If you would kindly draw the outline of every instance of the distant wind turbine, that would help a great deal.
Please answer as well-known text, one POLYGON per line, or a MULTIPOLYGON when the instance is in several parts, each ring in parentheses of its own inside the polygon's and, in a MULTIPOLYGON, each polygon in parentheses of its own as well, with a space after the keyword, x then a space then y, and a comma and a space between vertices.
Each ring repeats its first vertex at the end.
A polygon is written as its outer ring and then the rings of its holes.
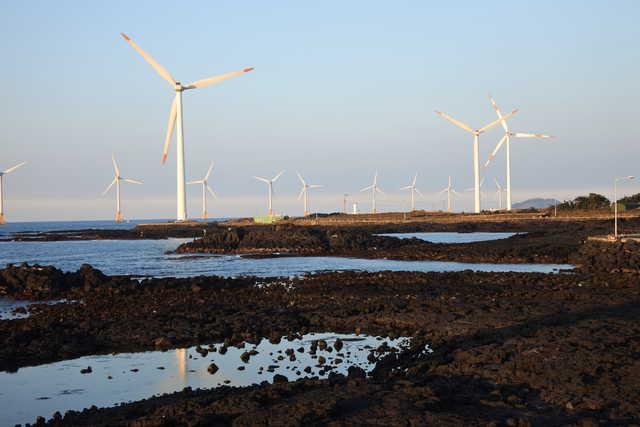
POLYGON ((474 209, 474 213, 480 213, 481 208, 479 160, 479 135, 494 127, 507 118, 518 112, 516 108, 510 113, 498 119, 479 129, 473 129, 464 123, 453 118, 442 112, 436 111, 436 113, 457 126, 473 135, 473 158, 474 180, 474 188, 475 192, 474 209))
POLYGON ((302 184, 301 190, 298 196, 298 201, 304 196, 304 216, 308 216, 310 213, 308 207, 309 206, 308 199, 308 189, 319 188, 323 186, 316 184, 307 184, 306 182, 300 174, 301 173, 297 173, 297 175, 302 184))
POLYGON ((416 210, 415 207, 415 195, 416 193, 422 197, 423 197, 423 195, 416 186, 417 177, 417 173, 413 178, 413 179, 410 185, 401 188, 401 190, 410 190, 411 210, 412 212, 416 210))
POLYGON ((217 196, 208 184, 208 180, 212 171, 214 166, 214 162, 211 162, 210 166, 204 178, 200 180, 191 181, 186 184, 190 185, 195 184, 200 184, 202 187, 202 219, 206 220, 208 216, 207 209, 206 192, 208 191, 212 197, 217 198, 217 196))
POLYGON ((503 208, 503 194, 504 190, 498 181, 494 177, 494 181, 495 183, 497 188, 496 192, 497 194, 499 210, 502 210, 503 208))
POLYGON ((118 166, 114 156, 112 156, 112 159, 114 170, 115 175, 113 180, 103 193, 103 195, 107 194, 112 187, 116 184, 116 209, 115 222, 121 222, 123 219, 121 211, 121 198, 120 181, 135 184, 142 184, 142 182, 133 179, 127 178, 122 177, 118 166))
POLYGON ((377 184, 378 172, 376 171, 372 185, 366 187, 359 191, 364 192, 370 190, 371 190, 371 199, 372 203, 371 208, 371 213, 375 214, 376 212, 376 193, 380 193, 383 194, 383 191, 379 188, 377 184))
POLYGON ((511 168, 510 151, 511 153, 510 143, 511 137, 520 138, 553 138, 553 136, 542 134, 516 133, 510 131, 507 123, 505 119, 510 115, 504 116, 493 98, 489 96, 492 104, 499 118, 502 119, 501 123, 504 130, 505 134, 496 146, 486 162, 484 167, 487 167, 501 147, 506 143, 505 147, 506 151, 506 179, 507 205, 506 207, 509 212, 512 208, 511 183, 511 168))
POLYGON ((266 178, 255 176, 253 177, 257 180, 267 183, 268 187, 268 213, 269 217, 273 216, 272 202, 273 192, 273 184, 285 171, 283 170, 280 172, 270 180, 266 178))
POLYGON ((4 176, 14 171, 27 163, 28 162, 23 162, 16 165, 5 170, 0 172, 0 224, 5 224, 6 220, 4 212, 4 193, 5 195, 4 186, 4 176))
POLYGON ((440 194, 447 193, 447 210, 448 212, 452 212, 452 195, 456 196, 460 196, 461 194, 456 191, 453 187, 451 177, 450 175, 448 178, 448 186, 446 187, 437 194, 440 194))
POLYGON ((171 106, 163 152, 162 163, 166 161, 168 150, 174 127, 176 128, 177 191, 177 221, 185 221, 187 217, 186 214, 186 201, 184 147, 183 125, 182 102, 182 92, 186 90, 199 88, 220 82, 224 80, 250 71, 254 69, 253 67, 246 68, 236 71, 195 81, 187 85, 183 85, 172 77, 168 71, 143 50, 125 34, 121 33, 122 37, 149 63, 159 75, 169 83, 175 92, 175 96, 171 106))

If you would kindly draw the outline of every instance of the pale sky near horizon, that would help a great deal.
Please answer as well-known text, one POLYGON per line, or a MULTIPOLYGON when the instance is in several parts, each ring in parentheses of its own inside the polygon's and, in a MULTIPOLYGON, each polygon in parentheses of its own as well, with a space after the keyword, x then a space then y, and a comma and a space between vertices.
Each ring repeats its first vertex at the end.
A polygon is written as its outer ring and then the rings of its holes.
MULTIPOLYGON (((266 212, 266 186, 251 176, 272 176, 282 169, 287 171, 276 185, 275 211, 300 215, 298 170, 311 182, 326 185, 311 196, 312 210, 338 211, 344 193, 354 194, 363 211, 369 208, 368 196, 357 191, 369 184, 376 169, 384 194, 379 199, 380 210, 406 210, 409 196, 399 190, 418 172, 418 186, 426 197, 417 201, 420 208, 442 208, 442 197, 436 195, 451 175, 459 192, 472 186, 471 136, 434 114, 439 109, 477 128, 495 119, 487 94, 492 93, 503 110, 521 109, 509 122, 514 131, 547 133, 559 136, 551 142, 514 141, 512 148, 514 201, 537 196, 564 199, 596 190, 610 196, 614 175, 640 175, 639 148, 640 2, 632 1, 464 1, 454 2, 408 1, 336 1, 314 2, 286 1, 111 2, 39 1, 5 3, 0 18, 0 55, 3 59, 0 75, 6 84, 0 109, 4 129, 0 141, 0 171, 26 159, 30 164, 6 177, 6 212, 8 220, 107 219, 113 216, 113 195, 100 196, 112 178, 111 153, 117 156, 124 175, 145 181, 144 186, 123 185, 124 215, 130 218, 175 217, 175 140, 166 166, 159 165, 173 90, 118 35, 124 31, 183 83, 253 65, 255 71, 216 85, 184 93, 184 109, 187 179, 196 179, 205 173, 210 161, 217 163, 209 183, 222 197, 209 201, 209 216, 245 216, 266 212)), ((496 206, 494 177, 505 184, 505 159, 502 151, 484 173, 486 192, 483 208, 496 206)), ((482 164, 502 135, 498 127, 480 137, 482 164)), ((196 217, 200 210, 199 188, 189 186, 189 216, 196 217)), ((620 194, 640 192, 640 183, 624 183, 620 194)), ((465 193, 456 208, 471 209, 471 193, 465 193)))

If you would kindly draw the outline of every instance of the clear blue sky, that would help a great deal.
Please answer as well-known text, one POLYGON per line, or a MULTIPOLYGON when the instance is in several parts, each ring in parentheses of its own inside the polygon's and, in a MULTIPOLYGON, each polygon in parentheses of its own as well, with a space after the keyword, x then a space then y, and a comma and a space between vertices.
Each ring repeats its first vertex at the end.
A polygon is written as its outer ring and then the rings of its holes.
MULTIPOLYGON (((211 215, 248 215, 265 211, 265 185, 252 179, 251 175, 274 175, 281 169, 288 170, 276 187, 276 210, 297 215, 302 207, 294 200, 299 188, 295 170, 326 187, 311 201, 321 210, 338 210, 342 192, 352 193, 369 184, 374 171, 380 170, 380 185, 388 194, 380 200, 382 209, 399 209, 406 202, 397 188, 408 184, 412 173, 419 172, 419 187, 427 196, 418 206, 442 206, 435 192, 444 187, 450 174, 459 190, 472 186, 471 137, 434 114, 436 108, 477 127, 495 119, 486 94, 491 92, 504 110, 520 107, 520 113, 509 122, 515 131, 551 133, 559 137, 552 143, 516 142, 513 147, 513 179, 515 200, 536 195, 563 198, 592 190, 609 191, 613 174, 639 174, 640 1, 471 1, 449 2, 407 1, 330 1, 318 2, 280 1, 122 2, 36 1, 6 3, 0 21, 0 77, 5 83, 0 110, 3 126, 0 148, 0 169, 26 159, 31 163, 7 178, 7 214, 11 220, 111 218, 113 198, 99 196, 112 177, 110 154, 115 152, 125 174, 145 181, 145 185, 124 187, 125 215, 132 217, 175 216, 175 145, 165 167, 159 165, 172 90, 118 35, 123 30, 180 80, 186 82, 252 65, 256 71, 217 85, 184 93, 185 131, 188 179, 203 175, 211 159, 217 163, 211 182, 222 198, 209 204, 211 215)), ((487 207, 495 205, 493 177, 504 183, 504 154, 486 171, 487 207)), ((501 136, 498 128, 481 137, 481 157, 483 161, 501 136)), ((197 188, 190 187, 189 213, 194 217, 200 209, 197 188)), ((465 197, 458 206, 469 208, 471 197, 465 197)), ((627 186, 625 192, 640 191, 638 184, 627 186)), ((364 210, 368 206, 366 196, 359 195, 364 210)))

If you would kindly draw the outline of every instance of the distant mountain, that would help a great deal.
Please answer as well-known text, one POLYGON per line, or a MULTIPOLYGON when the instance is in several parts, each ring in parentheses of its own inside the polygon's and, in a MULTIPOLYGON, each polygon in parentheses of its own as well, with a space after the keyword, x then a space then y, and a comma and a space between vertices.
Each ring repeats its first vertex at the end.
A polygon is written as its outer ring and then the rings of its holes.
POLYGON ((561 203, 555 199, 532 198, 521 202, 515 203, 512 206, 513 209, 531 209, 529 208, 541 209, 546 208, 552 206, 556 203, 561 203))

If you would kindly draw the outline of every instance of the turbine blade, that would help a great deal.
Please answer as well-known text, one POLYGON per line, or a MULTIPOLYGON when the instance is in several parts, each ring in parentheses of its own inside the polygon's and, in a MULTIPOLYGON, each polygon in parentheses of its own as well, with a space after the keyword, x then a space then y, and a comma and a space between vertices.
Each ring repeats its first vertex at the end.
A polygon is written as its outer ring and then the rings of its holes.
POLYGON ((297 175, 299 179, 303 185, 306 185, 306 183, 302 176, 301 177, 300 173, 296 172, 297 175))
POLYGON ((115 157, 112 153, 112 161, 114 169, 116 176, 120 176, 120 172, 119 168, 115 159, 115 157))
POLYGON ((514 133, 513 136, 519 138, 553 138, 553 136, 544 134, 540 134, 520 133, 514 133))
POLYGON ((322 188, 323 186, 324 185, 315 184, 311 184, 307 187, 310 188, 322 188))
POLYGON ((144 51, 124 33, 121 33, 121 36, 142 56, 156 71, 163 78, 173 87, 175 88, 176 82, 167 70, 158 63, 157 61, 144 51))
POLYGON ((304 195, 305 191, 305 187, 303 186, 300 192, 297 197, 297 200, 300 200, 303 195, 304 195))
POLYGON ((285 171, 286 170, 283 170, 279 172, 276 176, 272 178, 271 182, 274 182, 278 180, 282 175, 285 171))
MULTIPOLYGON (((503 117, 502 113, 497 104, 491 95, 489 95, 490 100, 494 109, 497 113, 498 117, 502 119, 503 117)), ((505 132, 509 132, 509 129, 507 124, 505 120, 501 122, 503 128, 505 132)))
POLYGON ((484 166, 487 167, 492 160, 495 156, 496 154, 505 142, 509 136, 509 134, 505 134, 500 140, 498 144, 496 146, 493 151, 489 156, 489 157, 484 166))
POLYGON ((401 187, 400 190, 407 190, 413 188, 410 184, 409 186, 401 187))
POLYGON ((164 145, 163 149, 162 162, 163 165, 166 161, 169 147, 171 140, 172 135, 175 125, 176 118, 177 112, 177 99, 179 95, 177 93, 171 105, 164 145))
POLYGON ((381 194, 384 194, 384 190, 383 192, 380 188, 376 187, 375 186, 375 191, 381 194))
POLYGON ((213 197, 217 199, 218 199, 218 197, 214 191, 207 185, 206 188, 207 190, 212 196, 213 197))
POLYGON ((375 185, 371 185, 369 186, 368 186, 360 190, 360 192, 368 191, 369 190, 373 188, 374 186, 375 185))
POLYGON ((265 183, 269 184, 271 182, 268 179, 256 176, 254 176, 255 179, 261 181, 265 182, 265 183))
POLYGON ((27 163, 28 162, 23 162, 9 168, 2 172, 2 174, 8 174, 14 171, 27 163))
POLYGON ((252 71, 255 67, 249 67, 243 69, 224 74, 203 79, 193 82, 185 86, 184 89, 192 89, 206 86, 217 83, 226 79, 245 73, 252 71))
POLYGON ((494 180, 494 181, 496 185, 499 190, 502 190, 502 188, 500 184, 499 183, 495 177, 494 180))
POLYGON ((518 109, 514 109, 513 111, 490 123, 484 127, 478 130, 479 133, 482 133, 494 127, 503 121, 517 113, 519 111, 518 109))
POLYGON ((214 167, 214 162, 211 162, 210 166, 205 177, 203 181, 205 181, 209 178, 212 171, 214 167))
POLYGON ((143 182, 136 180, 128 178, 123 178, 123 181, 134 184, 143 184, 143 182))
POLYGON ((424 195, 419 189, 415 188, 416 193, 417 193, 419 196, 424 197, 424 195))
POLYGON ((474 130, 469 126, 464 123, 457 120, 453 118, 442 112, 436 111, 437 114, 449 121, 455 125, 471 133, 474 133, 474 130))
POLYGON ((417 179, 417 172, 414 176, 412 183, 412 187, 413 186, 415 187, 417 179))
POLYGON ((116 179, 115 177, 111 183, 102 194, 103 195, 105 195, 113 186, 117 181, 117 177, 116 179))
POLYGON ((451 191, 453 195, 460 197, 463 195, 457 191, 452 189, 451 191))
POLYGON ((198 180, 194 181, 190 181, 186 183, 189 185, 196 184, 202 184, 203 182, 203 180, 198 180))

